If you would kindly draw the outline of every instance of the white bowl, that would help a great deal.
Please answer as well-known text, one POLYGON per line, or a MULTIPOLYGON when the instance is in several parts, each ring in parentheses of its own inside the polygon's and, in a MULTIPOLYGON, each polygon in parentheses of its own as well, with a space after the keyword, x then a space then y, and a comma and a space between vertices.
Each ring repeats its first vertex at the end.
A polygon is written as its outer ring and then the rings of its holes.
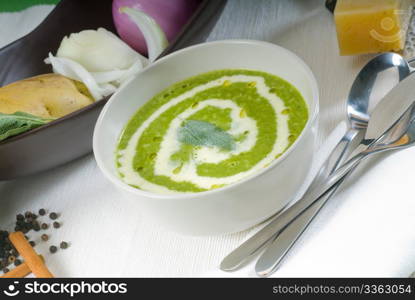
POLYGON ((140 211, 166 225, 173 230, 188 234, 197 235, 228 233, 244 230, 263 221, 280 210, 295 197, 309 170, 313 157, 318 110, 318 90, 316 81, 311 71, 303 61, 290 51, 271 43, 249 40, 226 40, 201 44, 180 50, 161 59, 146 68, 131 81, 112 96, 101 112, 95 128, 93 143, 94 154, 99 167, 109 180, 128 195, 136 200, 140 206, 140 211), (126 184, 118 177, 115 165, 115 151, 120 134, 123 128, 140 106, 156 94, 174 83, 195 75, 213 70, 238 68, 263 71, 276 75, 288 81, 299 90, 309 107, 309 119, 301 135, 291 147, 278 159, 266 169, 231 185, 218 189, 199 193, 166 195, 152 193, 136 189, 126 184))

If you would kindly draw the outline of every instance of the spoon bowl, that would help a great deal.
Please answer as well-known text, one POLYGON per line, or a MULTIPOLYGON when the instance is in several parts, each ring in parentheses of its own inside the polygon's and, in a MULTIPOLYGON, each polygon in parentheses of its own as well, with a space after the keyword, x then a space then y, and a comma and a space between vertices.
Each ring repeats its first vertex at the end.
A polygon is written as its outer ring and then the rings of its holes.
MULTIPOLYGON (((375 86, 376 82, 379 78, 379 74, 389 70, 396 71, 398 74, 397 79, 400 81, 407 77, 411 72, 409 64, 401 55, 394 53, 386 53, 379 55, 368 62, 358 74, 351 88, 347 102, 347 115, 350 127, 353 129, 366 129, 367 127, 370 116, 369 109, 369 100, 372 100, 371 95, 375 86)), ((382 99, 384 95, 377 95, 377 99, 382 99)), ((388 89, 383 89, 384 93, 388 89)), ((393 85, 397 83, 392 81, 393 85)), ((371 107, 375 106, 373 102, 371 107)))

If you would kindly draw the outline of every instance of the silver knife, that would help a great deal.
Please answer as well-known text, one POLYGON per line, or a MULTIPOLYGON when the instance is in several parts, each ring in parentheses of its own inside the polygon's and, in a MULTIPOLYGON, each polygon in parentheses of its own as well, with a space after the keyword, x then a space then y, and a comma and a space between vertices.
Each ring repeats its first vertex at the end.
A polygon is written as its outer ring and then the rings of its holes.
MULTIPOLYGON (((297 216, 299 211, 303 211, 311 204, 298 201, 293 205, 273 219, 271 222, 233 251, 221 262, 221 269, 227 271, 234 270, 255 254, 257 250, 268 244, 273 238, 297 216)), ((371 114, 371 120, 369 123, 366 135, 366 139, 374 139, 384 132, 390 125, 394 121, 402 114, 412 101, 413 99, 408 91, 415 86, 415 76, 412 74, 401 82, 388 93, 376 107, 375 111, 371 114), (382 110, 391 111, 390 116, 382 110)))
MULTIPOLYGON (((319 211, 327 201, 331 197, 346 178, 344 178, 330 192, 322 196, 316 201, 305 211, 299 216, 287 225, 283 229, 267 248, 258 260, 255 267, 256 273, 260 276, 268 276, 277 269, 283 258, 301 235, 319 211)), ((366 140, 371 140, 380 136, 383 132, 387 130, 394 121, 399 118, 402 114, 413 101, 415 97, 410 91, 415 89, 415 77, 413 73, 412 75, 405 79, 389 92, 376 107, 371 116, 365 136, 366 140)))

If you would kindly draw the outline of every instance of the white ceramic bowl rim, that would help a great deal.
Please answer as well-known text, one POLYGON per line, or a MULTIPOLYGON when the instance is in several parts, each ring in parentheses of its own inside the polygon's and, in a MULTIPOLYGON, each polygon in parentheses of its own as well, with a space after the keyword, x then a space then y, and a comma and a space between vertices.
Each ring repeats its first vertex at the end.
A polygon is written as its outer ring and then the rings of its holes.
POLYGON ((124 182, 117 176, 107 169, 102 161, 99 149, 97 149, 97 133, 100 129, 104 116, 108 110, 110 105, 121 90, 128 88, 130 83, 126 84, 115 93, 111 97, 101 112, 95 126, 93 141, 93 147, 95 158, 99 167, 107 178, 112 182, 121 188, 136 195, 156 199, 179 200, 183 200, 200 195, 201 196, 211 195, 235 188, 255 178, 263 175, 283 161, 296 147, 299 142, 303 137, 306 131, 311 130, 311 127, 318 115, 318 107, 319 95, 317 81, 311 70, 305 62, 295 54, 289 50, 275 44, 263 41, 244 39, 229 39, 202 43, 181 49, 170 54, 158 60, 144 68, 141 72, 145 72, 147 69, 152 68, 177 55, 181 55, 198 48, 202 47, 226 44, 247 44, 270 47, 273 47, 279 51, 284 52, 300 64, 309 77, 312 91, 312 97, 316 103, 310 112, 309 106, 309 117, 306 125, 299 136, 290 148, 285 151, 279 158, 274 160, 271 165, 264 169, 233 183, 220 188, 202 192, 194 193, 159 194, 142 190, 132 187, 124 182))

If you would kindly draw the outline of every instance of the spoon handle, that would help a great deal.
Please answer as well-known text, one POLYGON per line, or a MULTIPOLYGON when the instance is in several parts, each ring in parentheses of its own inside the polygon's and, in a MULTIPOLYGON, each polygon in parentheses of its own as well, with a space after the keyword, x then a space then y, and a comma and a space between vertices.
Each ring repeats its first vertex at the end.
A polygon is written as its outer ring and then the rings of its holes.
POLYGON ((336 170, 327 180, 327 184, 323 184, 321 189, 314 189, 311 193, 311 197, 315 196, 316 192, 329 188, 329 193, 325 192, 312 203, 309 208, 302 212, 285 226, 264 252, 257 262, 255 269, 259 276, 268 276, 277 269, 282 259, 300 236, 322 207, 346 178, 364 158, 374 154, 397 149, 402 149, 408 147, 414 143, 414 137, 415 101, 398 120, 380 137, 369 145, 369 147, 352 158, 336 170), (331 185, 335 183, 334 187, 331 185))
POLYGON ((263 277, 269 276, 277 270, 282 260, 293 246, 315 217, 326 203, 335 193, 352 171, 351 170, 346 177, 342 179, 326 194, 322 196, 313 204, 307 209, 299 215, 281 231, 279 233, 275 239, 271 242, 256 262, 255 269, 257 275, 263 277))
POLYGON ((360 145, 364 138, 365 131, 350 128, 334 148, 328 157, 320 168, 317 174, 312 182, 308 188, 307 192, 308 192, 317 187, 322 185, 322 184, 337 168, 343 164, 350 155, 352 151, 356 149, 360 145))
MULTIPOLYGON (((310 203, 301 199, 286 210, 273 216, 268 224, 225 257, 222 261, 220 267, 224 271, 231 271, 236 269, 254 257, 257 252, 261 249, 280 232, 280 230, 301 212, 308 207, 310 203)), ((306 194, 320 186, 322 183, 332 171, 334 167, 341 163, 349 152, 349 148, 354 145, 363 138, 364 133, 360 134, 360 132, 352 129, 350 129, 332 151, 308 189, 306 194)), ((308 201, 316 199, 308 197, 308 201)))
POLYGON ((318 189, 315 189, 308 195, 299 200, 304 202, 311 203, 308 208, 298 213, 298 215, 288 222, 282 230, 278 234, 274 240, 272 241, 258 260, 255 266, 255 270, 258 276, 265 277, 271 275, 278 267, 284 257, 308 226, 324 205, 338 189, 345 180, 350 175, 360 162, 364 158, 367 156, 366 151, 355 156, 343 165, 330 176, 327 184, 318 189), (314 196, 327 188, 328 190, 323 194, 316 198, 314 196))

